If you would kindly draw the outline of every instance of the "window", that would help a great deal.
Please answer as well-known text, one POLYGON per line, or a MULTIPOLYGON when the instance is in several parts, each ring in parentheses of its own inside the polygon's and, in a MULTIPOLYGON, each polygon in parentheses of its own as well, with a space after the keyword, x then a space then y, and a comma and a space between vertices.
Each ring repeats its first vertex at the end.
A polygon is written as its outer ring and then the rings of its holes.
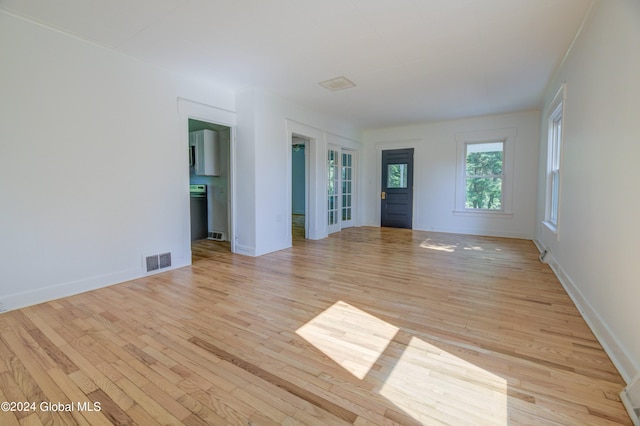
POLYGON ((388 164, 387 181, 387 188, 407 188, 407 176, 408 164, 388 164))
POLYGON ((561 158, 561 152, 563 132, 563 112, 565 85, 563 85, 549 106, 548 123, 547 164, 547 195, 545 221, 546 226, 555 233, 557 233, 559 212, 560 194, 561 158))
POLYGON ((456 202, 454 214, 479 214, 512 215, 511 211, 513 159, 516 129, 498 129, 498 130, 458 133, 456 137, 458 148, 458 177, 456 189, 456 202))
POLYGON ((470 143, 465 144, 466 150, 466 160, 465 173, 466 177, 465 208, 469 209, 502 210, 502 204, 503 184, 504 180, 503 173, 503 164, 504 142, 470 143))

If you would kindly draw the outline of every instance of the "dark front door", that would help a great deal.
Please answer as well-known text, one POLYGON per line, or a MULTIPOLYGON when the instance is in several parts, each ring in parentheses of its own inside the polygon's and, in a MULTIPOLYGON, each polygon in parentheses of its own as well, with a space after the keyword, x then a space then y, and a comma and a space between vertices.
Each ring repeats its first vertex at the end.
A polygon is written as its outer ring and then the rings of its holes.
POLYGON ((381 220, 381 226, 385 227, 412 228, 413 183, 413 160, 414 148, 409 149, 387 150, 382 151, 381 220))

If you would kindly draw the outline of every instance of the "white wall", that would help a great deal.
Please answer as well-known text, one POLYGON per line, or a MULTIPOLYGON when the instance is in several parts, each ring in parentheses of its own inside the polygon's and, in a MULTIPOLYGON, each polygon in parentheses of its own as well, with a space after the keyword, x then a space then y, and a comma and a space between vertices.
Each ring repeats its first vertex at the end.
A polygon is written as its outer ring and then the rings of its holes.
POLYGON ((413 228, 419 230, 526 238, 533 238, 535 226, 535 208, 540 116, 538 110, 508 114, 428 123, 399 127, 376 129, 365 132, 365 157, 362 162, 365 169, 364 224, 380 226, 380 185, 381 149, 414 148, 414 197, 413 228), (497 129, 515 129, 517 133, 515 144, 515 159, 513 181, 513 215, 509 217, 474 217, 454 214, 457 164, 457 149, 456 134, 462 132, 474 132, 497 129))
POLYGON ((171 251, 174 267, 190 263, 188 240, 189 201, 185 119, 183 136, 177 97, 188 98, 229 110, 234 110, 233 94, 190 80, 185 80, 111 51, 7 14, 0 13, 0 269, 0 303, 10 309, 134 278, 143 275, 142 256, 171 251))
MULTIPOLYGON (((299 123, 299 128, 309 128, 310 132, 300 131, 298 135, 311 137, 310 152, 316 163, 309 167, 316 175, 315 183, 318 187, 309 192, 315 199, 309 203, 321 217, 326 219, 326 191, 321 190, 322 185, 326 186, 326 142, 337 141, 343 145, 347 143, 357 149, 360 136, 357 130, 345 122, 329 118, 263 92, 251 89, 238 94, 236 99, 238 116, 238 171, 237 176, 238 194, 245 190, 255 195, 254 200, 244 200, 238 206, 238 227, 239 245, 246 254, 259 255, 286 248, 291 246, 291 154, 292 122, 299 123), (255 234, 245 236, 241 230, 245 224, 255 223, 255 234), (254 165, 254 173, 241 173, 244 163, 254 165)), ((312 226, 315 230, 319 226, 320 222, 312 226)))
POLYGON ((251 90, 236 94, 236 111, 238 115, 236 134, 236 142, 235 159, 232 165, 236 177, 235 192, 236 196, 235 203, 236 210, 235 215, 236 223, 235 234, 231 236, 235 241, 236 252, 248 255, 255 255, 256 237, 256 201, 254 196, 256 189, 256 178, 255 129, 254 94, 251 90))
POLYGON ((549 252, 550 263, 622 374, 627 381, 640 371, 640 308, 640 264, 638 260, 640 233, 638 218, 640 199, 637 194, 637 186, 640 182, 640 141, 640 48, 640 3, 636 0, 596 1, 588 20, 572 48, 569 55, 547 91, 545 105, 549 104, 563 82, 567 85, 563 123, 564 131, 559 212, 559 232, 557 237, 541 224, 545 210, 546 139, 547 129, 544 117, 542 121, 538 204, 537 239, 549 252))

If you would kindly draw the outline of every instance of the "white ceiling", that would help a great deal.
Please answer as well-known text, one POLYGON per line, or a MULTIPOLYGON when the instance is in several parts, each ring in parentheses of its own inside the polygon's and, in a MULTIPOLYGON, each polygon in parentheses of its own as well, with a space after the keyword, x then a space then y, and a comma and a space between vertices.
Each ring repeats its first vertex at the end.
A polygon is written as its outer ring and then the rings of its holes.
POLYGON ((0 8, 154 64, 195 77, 211 80, 220 87, 236 90, 248 87, 260 88, 304 106, 332 115, 337 115, 362 126, 375 127, 539 108, 543 90, 564 56, 590 7, 591 0, 92 0, 0 0, 0 8), (317 83, 342 75, 356 83, 356 87, 336 92, 327 91, 317 83))

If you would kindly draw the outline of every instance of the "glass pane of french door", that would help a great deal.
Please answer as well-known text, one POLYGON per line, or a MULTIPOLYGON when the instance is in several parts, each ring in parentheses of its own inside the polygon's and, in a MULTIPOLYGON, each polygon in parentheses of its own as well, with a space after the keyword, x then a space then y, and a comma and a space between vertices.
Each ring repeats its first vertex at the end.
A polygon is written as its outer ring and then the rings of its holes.
POLYGON ((328 162, 327 166, 328 176, 327 184, 328 182, 328 222, 329 232, 334 232, 340 229, 339 224, 340 219, 339 214, 340 208, 339 204, 340 182, 339 165, 340 161, 339 150, 328 148, 328 162))
POLYGON ((353 156, 352 152, 342 151, 342 175, 341 173, 342 182, 341 186, 342 192, 342 211, 341 220, 344 222, 342 227, 351 226, 352 215, 353 187, 353 156))

